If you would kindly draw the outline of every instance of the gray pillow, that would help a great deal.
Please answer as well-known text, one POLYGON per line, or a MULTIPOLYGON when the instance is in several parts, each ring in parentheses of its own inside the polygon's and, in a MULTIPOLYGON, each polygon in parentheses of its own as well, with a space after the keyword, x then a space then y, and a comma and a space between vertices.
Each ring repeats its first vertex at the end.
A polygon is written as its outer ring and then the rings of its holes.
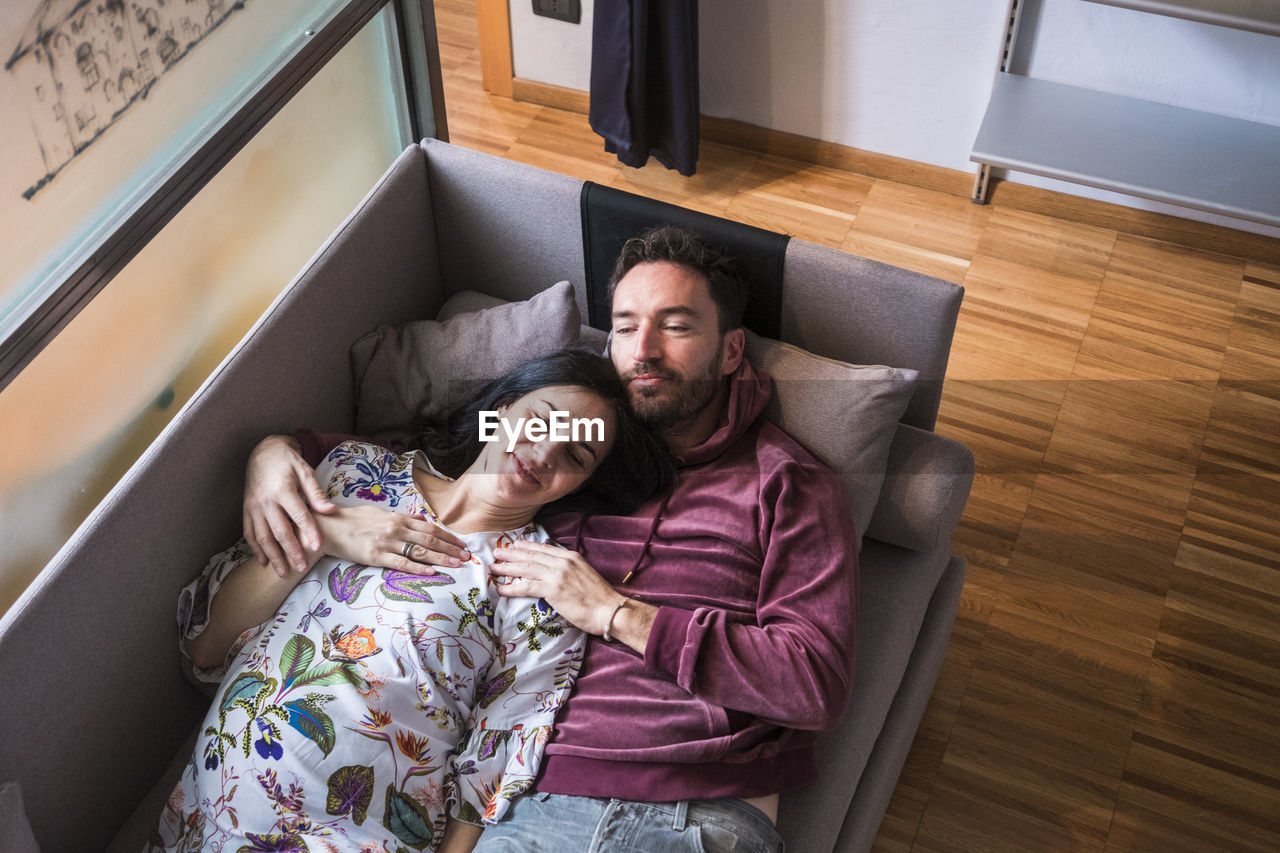
POLYGON ((911 398, 917 374, 915 370, 882 366, 858 366, 818 356, 792 345, 758 336, 747 330, 746 356, 753 365, 767 371, 774 378, 774 394, 764 414, 835 471, 842 480, 859 540, 865 533, 878 501, 894 432, 911 398))
POLYGON ((581 320, 571 284, 564 280, 522 302, 507 302, 487 309, 457 314, 446 320, 414 321, 399 327, 382 326, 358 339, 351 347, 350 356, 357 396, 356 433, 371 436, 404 429, 416 420, 436 420, 469 397, 487 382, 527 360, 574 344, 578 338, 581 320))

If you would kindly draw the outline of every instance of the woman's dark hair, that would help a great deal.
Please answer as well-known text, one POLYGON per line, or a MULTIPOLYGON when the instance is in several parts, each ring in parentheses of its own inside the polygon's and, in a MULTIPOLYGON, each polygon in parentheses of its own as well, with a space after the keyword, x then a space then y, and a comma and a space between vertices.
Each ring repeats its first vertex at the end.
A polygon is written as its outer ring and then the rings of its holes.
POLYGON ((551 386, 565 386, 583 389, 611 403, 616 415, 617 433, 614 445, 581 488, 545 507, 542 512, 586 511, 594 513, 630 514, 654 493, 670 489, 675 480, 674 468, 664 445, 640 422, 630 407, 625 387, 610 360, 583 350, 566 349, 528 361, 489 383, 468 402, 453 411, 443 424, 428 425, 417 432, 415 444, 426 452, 440 472, 456 478, 480 456, 479 419, 481 412, 495 411, 536 390, 551 386))

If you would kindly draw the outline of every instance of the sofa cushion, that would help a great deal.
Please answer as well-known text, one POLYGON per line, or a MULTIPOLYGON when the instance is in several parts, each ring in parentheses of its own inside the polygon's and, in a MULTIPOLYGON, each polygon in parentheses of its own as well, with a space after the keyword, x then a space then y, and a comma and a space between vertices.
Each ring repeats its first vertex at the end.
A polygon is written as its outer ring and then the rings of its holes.
MULTIPOLYGON (((507 300, 472 290, 464 290, 452 296, 440 307, 436 320, 445 321, 463 313, 482 310, 505 304, 507 300)), ((605 354, 608 341, 608 333, 583 323, 578 339, 572 345, 591 352, 605 354)))
POLYGON ((414 321, 399 327, 382 326, 356 340, 350 352, 353 377, 357 390, 356 433, 375 437, 420 421, 438 419, 489 381, 527 360, 576 343, 581 322, 572 286, 565 280, 524 301, 505 303, 484 310, 464 312, 445 320, 414 321))
MULTIPOLYGON (((914 705, 895 705, 904 679, 914 679, 921 630, 933 617, 931 603, 951 561, 946 551, 921 552, 898 548, 867 539, 860 556, 860 580, 855 668, 853 678, 855 687, 843 719, 835 729, 820 733, 814 750, 820 783, 783 793, 777 822, 790 850, 868 850, 869 846, 833 845, 832 839, 852 831, 846 818, 852 803, 864 796, 865 788, 891 787, 897 782, 898 768, 867 775, 868 763, 881 744, 882 730, 897 723, 892 715, 906 711, 918 714, 927 697, 914 705)), ((958 598, 958 590, 947 590, 958 598)), ((949 601, 954 614, 954 598, 949 601)))
POLYGON ((764 414, 838 473, 842 480, 859 540, 867 530, 883 484, 890 447, 896 428, 912 396, 917 373, 913 370, 883 366, 859 366, 817 356, 798 347, 758 336, 747 330, 746 355, 752 364, 769 372, 774 380, 774 394, 764 414))
POLYGON ((928 551, 945 545, 959 521, 971 487, 974 473, 973 453, 957 441, 904 424, 898 424, 889 451, 884 482, 866 536, 886 543, 918 551, 928 551))

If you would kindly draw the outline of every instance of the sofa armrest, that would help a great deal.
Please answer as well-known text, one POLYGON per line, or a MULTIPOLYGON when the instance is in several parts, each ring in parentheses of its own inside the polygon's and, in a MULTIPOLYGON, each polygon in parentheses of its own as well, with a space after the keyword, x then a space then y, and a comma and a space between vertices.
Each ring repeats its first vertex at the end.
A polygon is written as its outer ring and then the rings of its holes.
POLYGON ((972 452, 959 442, 915 427, 899 424, 891 444, 886 476, 866 536, 893 545, 919 551, 930 551, 942 545, 951 535, 965 506, 974 476, 974 458, 972 452))
POLYGON ((443 301, 424 156, 417 146, 409 148, 106 497, 16 603, 0 619, 0 684, 11 686, 0 693, 0 781, 20 781, 26 815, 44 851, 101 850, 150 789, 209 703, 179 673, 174 617, 177 592, 209 557, 239 535, 243 464, 256 440, 303 425, 334 431, 350 430, 353 402, 347 352, 350 342, 376 325, 431 315, 443 301), (70 778, 94 794, 77 800, 75 819, 67 819, 66 784, 70 778), (50 726, 70 708, 87 708, 71 725, 50 726), (32 672, 39 672, 39 690, 11 687, 30 683, 32 672))

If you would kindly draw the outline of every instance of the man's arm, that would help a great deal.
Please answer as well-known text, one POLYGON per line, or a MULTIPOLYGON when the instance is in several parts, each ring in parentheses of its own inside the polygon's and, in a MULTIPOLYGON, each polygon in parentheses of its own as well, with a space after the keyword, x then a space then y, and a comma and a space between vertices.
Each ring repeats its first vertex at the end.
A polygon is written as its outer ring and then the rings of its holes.
POLYGON ((521 540, 504 549, 501 560, 490 567, 493 575, 510 579, 497 585, 497 592, 506 597, 542 597, 568 622, 586 633, 609 636, 643 654, 657 608, 621 594, 612 586, 577 552, 552 545, 521 540))
POLYGON ((705 701, 793 728, 822 729, 835 725, 847 702, 852 671, 857 601, 857 544, 841 484, 831 471, 816 465, 796 465, 766 483, 761 502, 773 508, 754 623, 722 609, 655 606, 622 596, 577 552, 533 543, 515 542, 492 572, 516 579, 497 588, 501 595, 542 597, 573 625, 589 633, 602 636, 607 624, 610 636, 644 655, 646 666, 667 676, 705 701))
POLYGON ((708 702, 791 728, 817 730, 833 727, 843 713, 850 690, 856 634, 858 546, 840 480, 827 468, 815 464, 793 465, 765 482, 760 503, 772 510, 760 580, 755 622, 743 621, 741 615, 720 609, 659 607, 651 627, 645 651, 646 667, 670 675, 678 684, 708 702))
POLYGON ((247 464, 242 518, 245 538, 259 562, 270 565, 282 579, 291 571, 306 572, 308 563, 301 539, 312 552, 321 550, 322 540, 312 513, 329 514, 335 509, 320 487, 313 469, 302 456, 300 443, 293 436, 273 435, 262 440, 251 453, 247 464))

